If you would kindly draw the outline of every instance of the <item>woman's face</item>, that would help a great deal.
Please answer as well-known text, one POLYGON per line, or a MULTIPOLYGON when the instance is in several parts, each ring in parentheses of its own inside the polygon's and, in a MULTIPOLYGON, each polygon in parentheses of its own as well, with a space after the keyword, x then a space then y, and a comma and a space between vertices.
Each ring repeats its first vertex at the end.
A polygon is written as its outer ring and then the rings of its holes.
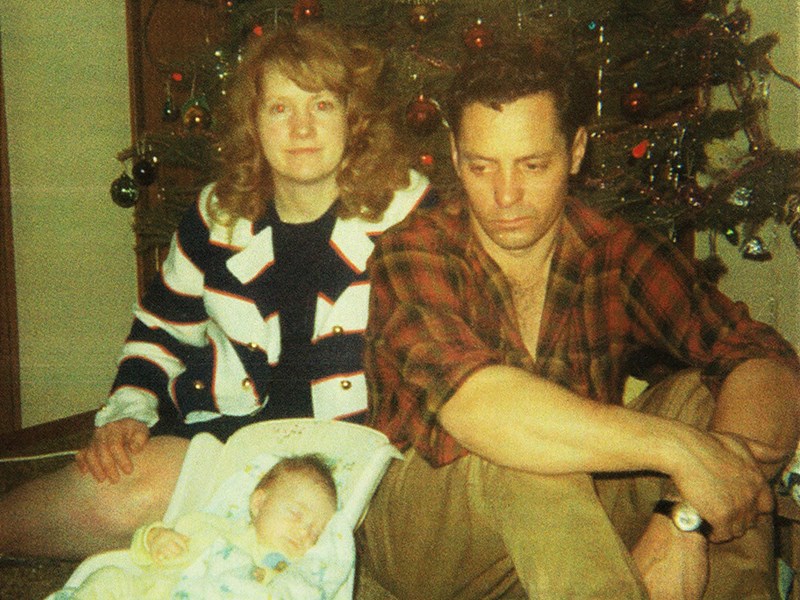
POLYGON ((295 191, 299 187, 335 186, 336 173, 343 156, 347 135, 346 112, 343 100, 335 94, 327 90, 312 92, 304 90, 275 68, 268 68, 264 73, 262 83, 263 92, 257 116, 261 148, 265 158, 271 167, 277 195, 283 190, 295 191))

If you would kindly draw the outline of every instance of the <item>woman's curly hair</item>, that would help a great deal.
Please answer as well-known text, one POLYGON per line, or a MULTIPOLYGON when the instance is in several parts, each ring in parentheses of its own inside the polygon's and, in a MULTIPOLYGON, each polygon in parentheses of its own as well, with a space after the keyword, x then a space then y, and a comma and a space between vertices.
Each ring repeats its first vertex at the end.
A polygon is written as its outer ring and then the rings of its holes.
POLYGON ((372 221, 380 220, 395 191, 408 185, 410 160, 404 151, 392 124, 388 104, 376 93, 383 68, 383 54, 353 35, 327 25, 309 24, 301 26, 282 27, 254 39, 233 75, 223 110, 219 177, 214 190, 219 201, 212 209, 212 218, 225 225, 240 217, 255 220, 263 215, 274 194, 271 170, 261 151, 257 120, 263 89, 263 75, 268 68, 276 68, 304 90, 314 92, 329 90, 342 98, 346 106, 347 138, 343 157, 336 175, 340 196, 337 208, 338 216, 344 218, 357 217, 372 221))

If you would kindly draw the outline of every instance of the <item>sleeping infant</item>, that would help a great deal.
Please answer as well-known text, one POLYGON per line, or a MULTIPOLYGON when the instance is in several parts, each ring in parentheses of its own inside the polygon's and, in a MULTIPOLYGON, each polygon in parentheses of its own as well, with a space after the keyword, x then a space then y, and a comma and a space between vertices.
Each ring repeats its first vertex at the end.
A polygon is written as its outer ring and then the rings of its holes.
POLYGON ((118 567, 104 567, 89 576, 71 596, 72 600, 163 600, 186 600, 206 598, 263 598, 271 580, 314 546, 337 509, 337 492, 330 468, 323 458, 314 453, 282 459, 261 478, 249 498, 250 522, 240 522, 205 513, 192 513, 180 518, 173 529, 158 522, 140 528, 134 535, 130 550, 133 561, 142 568, 144 574, 134 575, 118 567))

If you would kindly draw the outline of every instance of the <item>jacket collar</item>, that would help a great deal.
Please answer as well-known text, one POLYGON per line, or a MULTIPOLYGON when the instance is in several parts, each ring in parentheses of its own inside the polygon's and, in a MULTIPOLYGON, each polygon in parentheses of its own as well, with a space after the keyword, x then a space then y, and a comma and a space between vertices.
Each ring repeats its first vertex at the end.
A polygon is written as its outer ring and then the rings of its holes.
MULTIPOLYGON (((337 218, 331 236, 330 243, 337 255, 357 277, 365 271, 367 261, 374 248, 373 238, 401 220, 418 205, 428 192, 429 182, 425 176, 415 171, 410 171, 410 186, 396 192, 392 202, 378 222, 370 222, 356 218, 345 219, 337 218)), ((237 226, 235 231, 240 232, 238 240, 234 240, 236 246, 241 246, 241 250, 228 259, 227 266, 230 272, 243 283, 248 283, 274 264, 273 230, 268 217, 255 223, 249 222, 247 226, 237 226)))

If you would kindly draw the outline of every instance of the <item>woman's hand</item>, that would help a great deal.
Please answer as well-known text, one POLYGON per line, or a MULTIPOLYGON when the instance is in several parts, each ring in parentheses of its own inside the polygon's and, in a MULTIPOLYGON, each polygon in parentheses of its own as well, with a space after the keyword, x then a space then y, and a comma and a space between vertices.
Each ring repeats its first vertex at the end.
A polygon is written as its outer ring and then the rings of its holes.
POLYGON ((77 465, 80 471, 85 474, 90 473, 99 482, 107 481, 117 484, 122 474, 128 475, 133 472, 133 466, 132 455, 142 450, 149 438, 149 429, 145 423, 134 419, 127 418, 108 423, 96 429, 91 441, 87 447, 78 452, 76 459, 77 465))

